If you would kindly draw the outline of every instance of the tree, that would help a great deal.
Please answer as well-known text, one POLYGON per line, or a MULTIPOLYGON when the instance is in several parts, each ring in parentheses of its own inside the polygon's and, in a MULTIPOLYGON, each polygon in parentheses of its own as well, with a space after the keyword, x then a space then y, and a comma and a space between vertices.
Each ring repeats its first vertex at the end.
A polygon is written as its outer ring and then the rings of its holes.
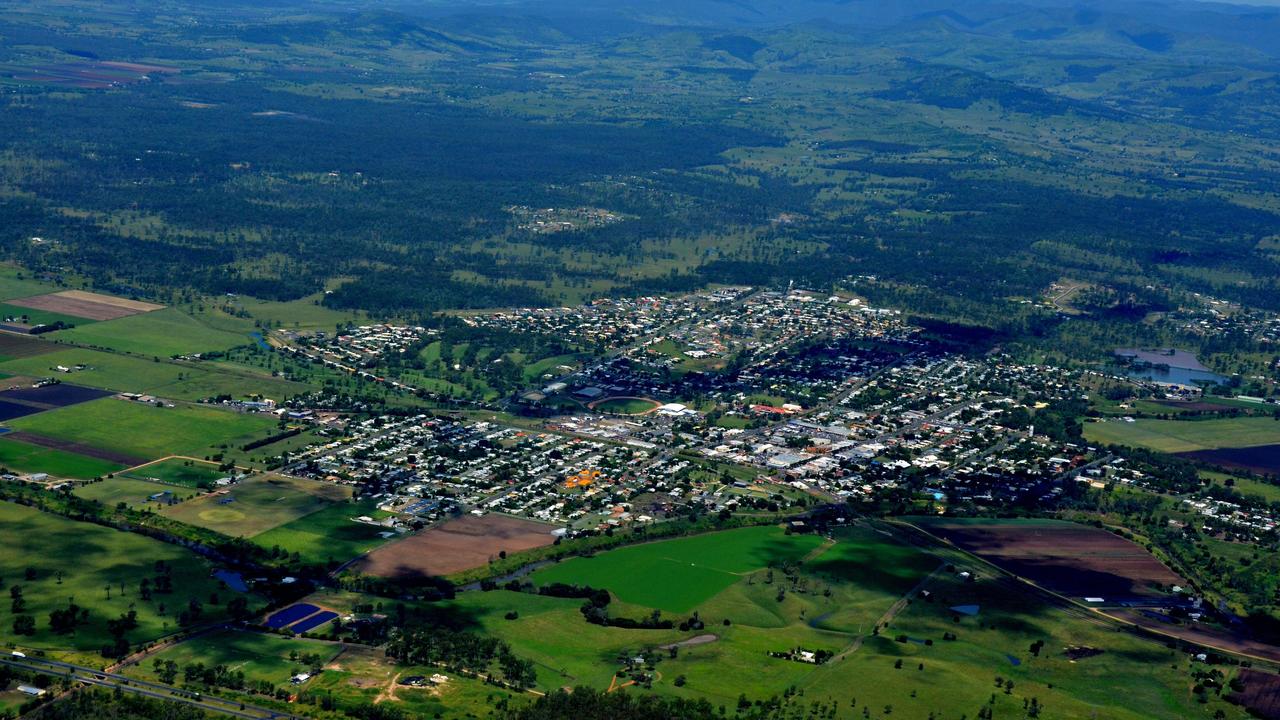
POLYGON ((34 635, 36 630, 36 625, 34 617, 29 615, 17 615, 13 621, 13 631, 15 635, 34 635))

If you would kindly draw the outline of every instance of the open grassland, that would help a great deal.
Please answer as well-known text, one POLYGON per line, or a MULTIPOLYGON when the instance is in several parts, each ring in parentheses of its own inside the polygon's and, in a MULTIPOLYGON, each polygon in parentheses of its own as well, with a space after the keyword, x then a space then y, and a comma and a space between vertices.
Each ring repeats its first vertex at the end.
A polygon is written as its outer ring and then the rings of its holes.
POLYGON ((97 458, 89 457, 51 448, 42 447, 0 437, 0 466, 13 471, 28 473, 47 473, 53 476, 71 479, 87 479, 104 476, 122 468, 120 464, 97 458))
POLYGON ((253 393, 279 398, 305 391, 305 385, 271 377, 269 373, 222 367, 213 363, 183 363, 150 359, 83 348, 68 348, 51 353, 0 361, 0 372, 31 377, 58 377, 70 382, 120 392, 150 393, 173 399, 195 400, 222 394, 240 397, 253 393), (84 367, 68 373, 57 371, 59 365, 67 368, 84 367))
MULTIPOLYGON (((838 700, 838 718, 882 717, 888 705, 897 717, 976 717, 988 704, 996 717, 1023 717, 1025 704, 1035 697, 1044 718, 1176 719, 1190 717, 1246 717, 1211 692, 1202 706, 1193 691, 1191 656, 1123 631, 1087 612, 1045 603, 1041 595, 1013 580, 986 576, 985 566, 972 566, 959 552, 940 546, 926 552, 900 539, 895 528, 861 525, 836 533, 832 544, 813 537, 806 557, 783 568, 752 570, 696 607, 704 629, 634 630, 587 624, 580 611, 581 601, 504 590, 463 592, 453 601, 412 608, 452 627, 502 637, 518 655, 535 662, 540 691, 582 684, 604 690, 615 684, 622 658, 650 652, 657 656, 653 689, 643 691, 733 705, 741 693, 754 701, 798 689, 809 699, 838 700), (835 653, 833 660, 817 665, 768 656, 797 648, 835 653), (951 607, 976 605, 976 616, 953 611, 951 607), (1116 677, 1125 677, 1125 693, 1114 692, 1116 677), (664 648, 693 638, 673 654, 664 648), (962 579, 960 571, 976 573, 977 580, 962 579), (1043 640, 1036 656, 1029 648, 1043 640)), ((318 604, 347 611, 363 599, 355 594, 325 591, 310 598, 318 604)), ((611 617, 647 618, 649 607, 616 601, 608 607, 611 617)), ((626 562, 643 581, 663 587, 671 578, 626 562)), ((600 554, 595 560, 627 555, 625 548, 600 554)), ((754 563, 732 558, 725 567, 740 568, 754 563)), ((691 614, 667 612, 664 617, 678 621, 691 614)), ((634 548, 680 544, 676 539, 634 548)), ((583 582, 584 574, 561 580, 583 582)), ((546 569, 530 577, 538 583, 546 569)))
MULTIPOLYGON (((288 686, 291 676, 310 670, 312 666, 301 662, 301 656, 314 656, 323 667, 343 650, 341 645, 317 641, 241 630, 222 630, 189 640, 166 649, 153 657, 159 661, 174 661, 180 669, 197 662, 209 668, 220 664, 233 672, 243 672, 247 682, 267 682, 278 687, 288 686)), ((129 675, 157 682, 153 660, 132 668, 129 675)))
POLYGON ((258 415, 241 413, 194 405, 159 407, 112 398, 98 400, 13 420, 8 425, 22 432, 146 458, 159 458, 177 454, 201 457, 218 453, 224 445, 237 446, 271 433, 276 425, 273 419, 258 415))
POLYGON ((388 542, 388 538, 383 536, 389 529, 353 521, 355 517, 366 516, 376 519, 387 517, 387 513, 378 511, 376 500, 363 500, 354 503, 339 502, 255 536, 253 542, 267 548, 278 547, 290 553, 297 553, 303 562, 321 564, 342 563, 388 542))
POLYGON ((179 547, 133 534, 70 520, 12 504, 0 503, 0 539, 6 552, 0 553, 0 574, 9 590, 18 585, 26 606, 23 613, 36 619, 36 634, 29 636, 15 636, 9 611, 0 627, 0 638, 21 647, 82 650, 95 653, 111 639, 105 624, 132 609, 138 612, 138 628, 127 633, 128 640, 135 643, 153 639, 178 628, 177 615, 192 599, 204 604, 203 618, 216 619, 221 615, 223 604, 233 596, 210 577, 211 567, 198 556, 179 547), (70 602, 89 611, 88 619, 69 634, 55 634, 49 626, 49 612, 67 607, 70 602), (141 596, 140 583, 146 578, 154 584, 157 573, 156 563, 161 561, 170 569, 173 589, 172 593, 154 593, 149 601, 141 596), (218 594, 218 604, 209 602, 213 594, 218 594))
POLYGON ((1102 423, 1089 423, 1084 426, 1085 438, 1092 443, 1136 446, 1169 453, 1190 452, 1223 448, 1242 448, 1280 443, 1280 421, 1265 417, 1237 417, 1193 421, 1138 419, 1133 422, 1113 421, 1102 423))
POLYGON ((163 509, 163 514, 179 521, 217 531, 233 537, 251 537, 347 499, 351 493, 350 488, 333 484, 274 475, 251 477, 225 490, 221 490, 163 509))
POLYGON ((154 510, 158 510, 165 506, 160 499, 151 500, 152 496, 162 493, 171 493, 179 500, 193 493, 191 489, 172 486, 150 481, 117 476, 79 486, 73 492, 76 496, 91 500, 95 500, 109 507, 116 507, 120 502, 133 509, 148 508, 154 510))
POLYGON ((787 536, 779 527, 755 527, 625 547, 592 557, 574 558, 535 573, 531 578, 536 585, 560 582, 607 589, 624 602, 672 612, 688 612, 753 572, 769 566, 798 560, 821 544, 821 538, 807 535, 787 536))
POLYGON ((30 272, 8 265, 0 266, 0 300, 8 300, 36 295, 55 291, 60 289, 53 284, 40 281, 33 278, 30 272))
POLYGON ((151 463, 126 470, 121 475, 128 478, 158 482, 190 488, 211 486, 215 481, 227 476, 227 472, 220 471, 217 463, 183 458, 170 458, 151 463))
POLYGON ((82 345, 104 348, 149 357, 154 356, 165 357, 223 350, 253 342, 247 333, 237 333, 215 328, 175 308, 168 308, 158 311, 91 324, 80 324, 69 330, 60 331, 53 335, 56 339, 82 345))

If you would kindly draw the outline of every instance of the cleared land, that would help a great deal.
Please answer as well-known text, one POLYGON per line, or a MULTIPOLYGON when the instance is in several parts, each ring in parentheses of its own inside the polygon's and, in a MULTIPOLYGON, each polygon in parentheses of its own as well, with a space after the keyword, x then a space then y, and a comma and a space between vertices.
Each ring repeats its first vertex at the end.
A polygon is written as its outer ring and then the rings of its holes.
POLYGON ((77 290, 68 290, 47 294, 9 300, 9 304, 20 307, 48 311, 65 315, 93 320, 110 320, 161 309, 165 306, 77 290))
POLYGON ((174 308, 166 308, 144 314, 125 317, 109 321, 80 326, 52 334, 56 339, 141 355, 166 357, 196 353, 225 350, 252 342, 247 333, 239 333, 218 329, 174 308))
POLYGON ((914 523, 932 533, 1019 576, 1062 594, 1074 597, 1100 597, 1110 600, 1163 594, 1161 587, 1187 583, 1140 546, 1102 529, 1060 521, 1035 519, 1027 520, 949 519, 919 518, 914 523))
POLYGON ((53 476, 72 479, 87 479, 104 476, 123 468, 123 464, 106 459, 81 455, 56 449, 34 445, 14 439, 10 437, 0 437, 0 466, 15 471, 29 473, 47 473, 53 476))
POLYGON ((52 343, 32 338, 28 336, 12 333, 0 332, 0 357, 6 360, 32 357, 59 351, 61 348, 52 343))
POLYGON ((359 561, 354 569, 360 572, 381 577, 410 577, 426 575, 445 575, 482 566, 502 551, 512 553, 553 544, 555 538, 551 535, 552 527, 544 524, 490 512, 482 517, 467 515, 379 549, 359 561))
POLYGON ((530 580, 539 585, 559 582, 607 589, 624 602, 672 612, 688 612, 753 572, 770 566, 797 561, 821 545, 822 539, 811 535, 786 536, 781 528, 769 526, 740 529, 625 547, 592 557, 574 558, 534 573, 530 580))
POLYGON ((180 521, 214 530, 235 537, 251 537, 350 498, 351 488, 334 484, 273 475, 266 475, 247 479, 226 490, 221 490, 163 509, 162 514, 180 521))
POLYGON ((0 539, 6 552, 0 553, 0 575, 9 589, 20 585, 26 607, 23 613, 36 619, 36 635, 15 636, 9 621, 0 624, 0 638, 19 647, 56 649, 71 648, 95 653, 111 639, 105 623, 133 609, 137 611, 139 627, 126 635, 132 643, 152 639, 177 629, 177 613, 193 599, 204 604, 204 619, 217 619, 231 594, 219 589, 218 582, 210 577, 211 566, 198 556, 177 546, 88 523, 81 523, 12 504, 0 503, 0 539), (69 600, 88 611, 88 618, 70 634, 56 634, 49 628, 49 612, 67 607, 69 600), (172 593, 155 592, 149 600, 142 597, 138 586, 147 578, 154 587, 158 561, 163 561, 172 579, 172 593), (211 595, 220 592, 220 604, 209 603, 211 595))
POLYGON ((1280 444, 1280 423, 1269 417, 1239 417, 1191 421, 1140 419, 1133 422, 1113 421, 1102 423, 1089 423, 1084 426, 1085 436, 1092 443, 1127 445, 1171 453, 1191 452, 1224 448, 1240 448, 1276 444, 1280 444))
MULTIPOLYGON (((243 672, 247 681, 265 681, 277 686, 287 686, 292 675, 309 671, 310 666, 298 661, 302 655, 314 655, 322 665, 330 661, 342 651, 341 645, 238 630, 222 630, 187 641, 158 653, 155 657, 162 661, 173 661, 181 668, 193 663, 200 663, 208 667, 223 665, 233 672, 243 672)), ((129 671, 132 675, 155 681, 153 664, 149 661, 129 671)))
POLYGON ((1245 470, 1262 474, 1280 475, 1280 444, 1267 445, 1241 448, 1224 448, 1178 453, 1179 456, 1201 461, 1228 468, 1245 470))
POLYGON ((147 460, 174 455, 202 457, 222 452, 223 446, 234 448, 274 432, 276 422, 273 418, 194 405, 181 405, 165 408, 112 398, 111 397, 14 420, 8 424, 25 436, 34 436, 136 457, 138 461, 128 464, 136 465, 147 460))

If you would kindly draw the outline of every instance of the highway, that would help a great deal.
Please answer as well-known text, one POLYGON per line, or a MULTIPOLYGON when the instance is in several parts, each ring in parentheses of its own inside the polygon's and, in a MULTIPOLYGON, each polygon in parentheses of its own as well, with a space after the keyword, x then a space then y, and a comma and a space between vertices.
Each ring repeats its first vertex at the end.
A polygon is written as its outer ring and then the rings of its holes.
POLYGON ((180 703, 207 711, 250 720, 304 720, 299 716, 280 712, 214 696, 205 695, 158 683, 140 680, 92 668, 36 657, 2 656, 0 664, 23 670, 72 679, 87 686, 102 687, 156 699, 180 703))

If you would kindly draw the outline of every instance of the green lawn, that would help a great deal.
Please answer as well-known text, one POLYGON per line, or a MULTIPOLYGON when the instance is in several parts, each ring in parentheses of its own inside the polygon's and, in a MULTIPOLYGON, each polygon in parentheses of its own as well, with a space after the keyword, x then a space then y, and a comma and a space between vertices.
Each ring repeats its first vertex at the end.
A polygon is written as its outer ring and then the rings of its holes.
POLYGON ((1170 453, 1226 448, 1248 447, 1280 443, 1280 422, 1266 417, 1240 417, 1203 420, 1166 420, 1138 419, 1133 422, 1115 421, 1085 424, 1084 433, 1087 440, 1092 443, 1137 446, 1170 453))
POLYGON ((20 586, 27 605, 24 614, 35 617, 37 632, 32 636, 14 636, 8 604, 0 630, 2 641, 29 648, 82 650, 96 653, 110 638, 105 622, 133 609, 137 610, 139 627, 126 635, 134 643, 150 640, 177 629, 177 615, 192 599, 203 603, 205 618, 216 619, 232 593, 220 592, 217 605, 210 602, 210 595, 219 592, 209 564, 198 556, 178 546, 89 523, 77 522, 17 505, 0 502, 0 540, 5 550, 0 556, 0 574, 7 589, 20 586), (67 606, 70 601, 89 610, 89 619, 70 634, 56 636, 49 627, 49 612, 67 606), (172 593, 155 593, 149 601, 141 596, 139 588, 143 578, 155 580, 157 561, 164 561, 172 570, 172 593), (27 579, 29 568, 35 579, 27 579))
POLYGON ((162 514, 182 522, 214 530, 235 537, 251 537, 343 501, 351 496, 350 488, 333 484, 274 475, 261 475, 244 480, 225 491, 218 491, 163 509, 162 514))
POLYGON ((47 473, 53 476, 71 479, 87 479, 104 476, 121 469, 121 465, 104 460, 88 457, 50 448, 46 448, 0 437, 0 466, 13 471, 29 473, 47 473))
POLYGON ((755 527, 625 547, 587 558, 574 558, 535 573, 531 578, 537 585, 558 582, 573 583, 607 589, 624 602, 672 612, 688 612, 752 572, 772 564, 800 558, 820 544, 822 539, 809 535, 786 536, 778 527, 755 527))
POLYGON ((118 476, 95 482, 87 483, 76 488, 72 493, 86 499, 95 500, 109 507, 113 507, 122 502, 134 509, 147 508, 158 511, 162 506, 156 501, 150 501, 150 497, 159 493, 170 492, 180 499, 195 492, 190 489, 170 486, 144 480, 118 476))
POLYGON ((652 411, 656 406, 654 402, 640 399, 624 398, 616 398, 603 401, 592 408, 598 412, 628 415, 636 415, 652 411))
POLYGON ((166 309, 93 324, 77 323, 77 327, 56 333, 52 336, 60 340, 146 356, 166 357, 227 349, 252 342, 248 335, 216 329, 175 308, 166 309))
POLYGON ((159 482, 191 488, 211 486, 215 481, 227 476, 227 472, 219 471, 217 463, 172 458, 129 470, 122 475, 129 478, 159 482))
POLYGON ((342 563, 389 541, 381 535, 387 529, 351 521, 353 517, 368 516, 379 519, 388 515, 377 510, 375 501, 365 500, 354 503, 337 503, 253 537, 254 543, 267 548, 277 546, 291 553, 298 553, 303 562, 325 564, 333 562, 342 563))
POLYGON ((169 409, 111 398, 104 398, 13 420, 8 423, 13 429, 128 454, 142 458, 158 458, 170 455, 206 456, 218 453, 222 444, 234 446, 268 435, 275 430, 275 422, 273 418, 194 405, 179 405, 169 409))

